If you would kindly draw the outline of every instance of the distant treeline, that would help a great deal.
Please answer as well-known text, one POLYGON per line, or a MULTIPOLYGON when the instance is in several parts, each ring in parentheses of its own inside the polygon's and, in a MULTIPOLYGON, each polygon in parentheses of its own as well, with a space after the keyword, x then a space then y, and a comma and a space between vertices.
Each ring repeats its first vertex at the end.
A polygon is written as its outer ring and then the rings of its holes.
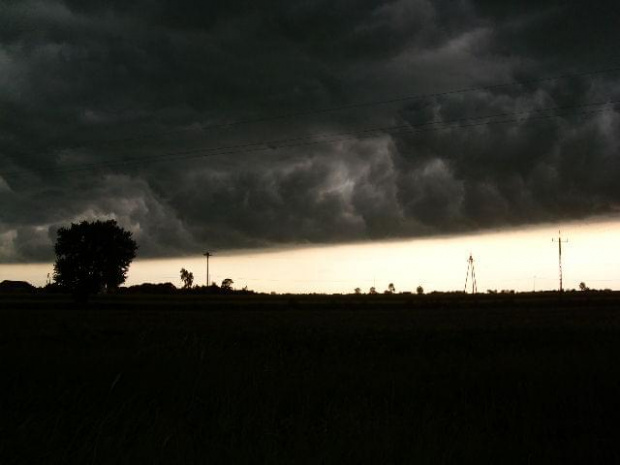
MULTIPOLYGON (((145 283, 137 285, 118 288, 108 293, 118 295, 251 295, 278 295, 274 292, 256 292, 247 288, 239 289, 234 289, 230 287, 221 287, 214 283, 210 286, 196 286, 189 288, 178 287, 169 281, 165 283, 145 283)), ((0 284, 0 294, 66 294, 71 292, 56 283, 49 283, 42 287, 36 287, 25 281, 3 280, 0 284)), ((286 292, 279 295, 297 296, 346 295, 374 298, 393 295, 393 296, 414 297, 414 293, 407 291, 402 292, 366 294, 356 292, 348 293, 298 293, 286 292)), ((486 295, 500 295, 507 296, 517 294, 557 294, 557 290, 539 291, 535 292, 530 291, 516 292, 512 290, 496 290, 488 289, 486 295)), ((465 295, 465 291, 433 291, 425 294, 416 293, 418 298, 437 296, 456 296, 465 295)), ((585 287, 578 291, 574 289, 564 291, 563 293, 606 293, 611 293, 611 289, 592 289, 585 287)), ((486 293, 477 293, 478 297, 486 293)))
POLYGON ((257 294, 253 291, 245 288, 238 290, 230 288, 220 287, 214 283, 210 286, 197 286, 189 288, 178 288, 172 283, 169 282, 165 283, 143 283, 143 284, 119 288, 115 293, 122 294, 209 294, 220 295, 225 294, 246 295, 257 294))
MULTIPOLYGON (((111 293, 118 294, 164 294, 168 295, 175 294, 208 294, 221 295, 225 294, 244 295, 257 294, 253 291, 245 288, 239 290, 221 287, 214 283, 210 286, 196 286, 188 289, 176 287, 173 283, 168 282, 166 283, 147 283, 126 287, 120 287, 111 293)), ((5 280, 0 283, 0 293, 18 293, 22 294, 35 293, 45 293, 56 294, 69 293, 70 291, 55 283, 49 283, 43 287, 38 288, 25 281, 19 281, 5 280)))

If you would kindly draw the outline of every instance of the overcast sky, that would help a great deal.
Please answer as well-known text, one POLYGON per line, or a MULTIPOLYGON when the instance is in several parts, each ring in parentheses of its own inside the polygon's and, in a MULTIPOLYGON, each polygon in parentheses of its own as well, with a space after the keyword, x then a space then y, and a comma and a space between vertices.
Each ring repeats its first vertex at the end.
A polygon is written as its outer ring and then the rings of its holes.
POLYGON ((498 1, 250 1, 108 0, 22 1, 0 0, 0 262, 50 261, 57 228, 83 219, 115 218, 135 235, 141 257, 171 257, 205 250, 434 236, 616 214, 620 211, 620 103, 620 35, 619 2, 498 1))

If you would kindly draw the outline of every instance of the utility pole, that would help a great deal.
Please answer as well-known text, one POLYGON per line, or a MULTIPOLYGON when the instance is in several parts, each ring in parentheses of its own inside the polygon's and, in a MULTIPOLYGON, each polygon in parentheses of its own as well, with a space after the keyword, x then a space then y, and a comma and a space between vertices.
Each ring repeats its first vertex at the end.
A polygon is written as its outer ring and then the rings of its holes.
POLYGON ((209 259, 213 254, 210 252, 208 251, 203 254, 206 258, 206 285, 208 288, 209 284, 209 259))
MULTIPOLYGON (((561 237, 561 231, 558 231, 558 236, 557 240, 558 246, 559 268, 559 291, 563 293, 563 282, 562 261, 562 242, 566 243, 569 241, 567 240, 562 240, 561 237)), ((552 242, 556 242, 556 238, 552 238, 552 242)))
POLYGON ((467 286, 468 280, 471 274, 471 288, 472 294, 477 293, 477 284, 475 274, 474 264, 474 260, 471 252, 468 261, 467 259, 468 265, 465 284, 464 288, 464 292, 467 292, 467 286))

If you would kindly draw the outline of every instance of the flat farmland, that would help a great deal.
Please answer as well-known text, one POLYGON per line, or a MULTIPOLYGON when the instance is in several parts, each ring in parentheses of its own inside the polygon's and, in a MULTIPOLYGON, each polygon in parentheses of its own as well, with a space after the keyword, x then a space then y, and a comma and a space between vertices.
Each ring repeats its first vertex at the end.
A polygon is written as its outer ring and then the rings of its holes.
POLYGON ((123 295, 97 298, 83 308, 63 296, 0 296, 0 464, 67 463, 91 464, 144 463, 445 463, 616 462, 620 454, 620 294, 587 292, 502 295, 277 296, 123 295))

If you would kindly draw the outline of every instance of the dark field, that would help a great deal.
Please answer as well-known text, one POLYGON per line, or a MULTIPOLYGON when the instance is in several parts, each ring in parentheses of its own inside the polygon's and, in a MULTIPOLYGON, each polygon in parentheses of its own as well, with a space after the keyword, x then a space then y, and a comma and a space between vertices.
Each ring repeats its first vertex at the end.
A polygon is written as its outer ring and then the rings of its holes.
POLYGON ((0 464, 72 463, 81 464, 202 463, 614 463, 620 459, 620 299, 617 293, 577 293, 493 296, 372 296, 352 297, 128 296, 96 300, 85 310, 58 296, 0 297, 0 464))

